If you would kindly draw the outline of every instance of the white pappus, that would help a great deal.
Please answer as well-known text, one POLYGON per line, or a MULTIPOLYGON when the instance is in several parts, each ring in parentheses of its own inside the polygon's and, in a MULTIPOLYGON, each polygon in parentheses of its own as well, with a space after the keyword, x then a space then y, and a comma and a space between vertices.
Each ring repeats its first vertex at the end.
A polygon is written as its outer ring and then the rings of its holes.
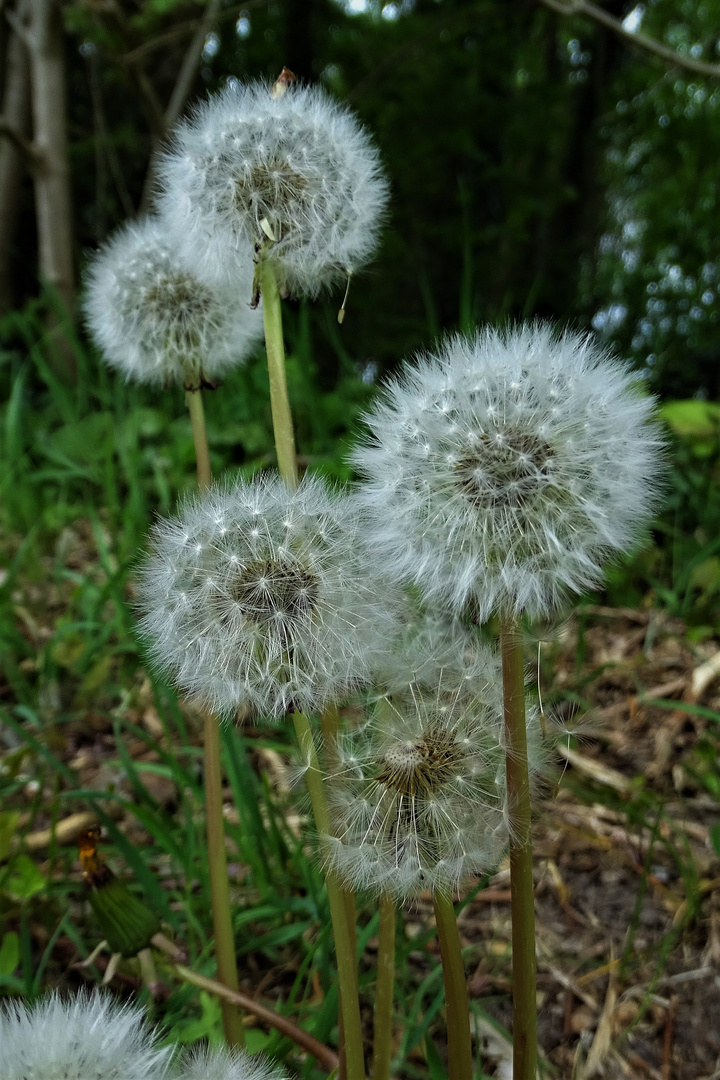
POLYGON ((371 522, 367 543, 389 570, 416 584, 428 600, 439 601, 458 613, 471 603, 475 617, 485 621, 492 612, 546 616, 559 608, 567 594, 600 585, 607 561, 628 548, 642 535, 657 504, 663 439, 652 419, 655 402, 634 388, 632 371, 584 333, 556 333, 551 326, 538 323, 447 338, 436 354, 424 354, 392 381, 366 418, 372 436, 352 453, 352 461, 365 479, 359 494, 371 522))
POLYGON ((175 1073, 174 1080, 285 1080, 285 1074, 264 1057, 225 1047, 193 1048, 181 1059, 175 1073))
MULTIPOLYGON (((420 624, 414 649, 410 639, 397 651, 397 664, 387 663, 384 680, 392 685, 392 693, 374 700, 366 724, 340 736, 331 756, 334 764, 326 783, 334 836, 322 838, 324 859, 351 888, 367 889, 405 900, 425 891, 453 893, 475 876, 494 870, 508 841, 508 812, 505 773, 505 738, 500 661, 491 649, 459 627, 432 627, 420 624), (403 662, 414 655, 416 676, 402 680, 403 662), (439 656, 447 662, 439 667, 439 656)), ((542 771, 544 757, 537 709, 528 703, 527 724, 531 776, 537 778, 542 771)))
POLYGON ((238 262, 243 266, 248 241, 265 257, 274 261, 282 286, 293 295, 314 295, 360 268, 374 254, 388 196, 388 187, 381 170, 379 155, 368 135, 351 112, 320 88, 292 84, 279 96, 273 96, 270 83, 256 82, 229 87, 197 106, 191 118, 178 124, 173 143, 162 159, 158 208, 178 248, 208 280, 233 280, 238 262))
POLYGON ((138 586, 138 605, 143 615, 140 626, 156 662, 184 690, 212 709, 230 716, 243 704, 267 718, 280 718, 292 707, 312 713, 366 682, 380 655, 398 632, 405 601, 399 587, 390 583, 359 541, 361 522, 355 503, 316 477, 305 475, 297 491, 290 491, 276 473, 226 487, 217 487, 186 501, 177 517, 157 523, 138 586))
POLYGON ((82 992, 73 998, 63 999, 56 992, 29 1006, 17 1000, 0 1007, 0 1074, 3 1080, 161 1080, 165 1075, 172 1049, 159 1047, 152 1031, 144 1022, 144 1013, 140 1007, 119 1004, 108 994, 82 992))
POLYGON ((253 272, 252 252, 248 242, 237 257, 237 274, 245 279, 245 289, 231 289, 216 282, 212 287, 198 279, 192 262, 183 263, 168 238, 163 225, 153 217, 123 226, 108 243, 93 256, 86 273, 84 308, 88 327, 106 362, 134 381, 166 386, 177 383, 189 389, 198 389, 204 382, 213 383, 244 361, 263 338, 263 313, 250 307, 253 272))

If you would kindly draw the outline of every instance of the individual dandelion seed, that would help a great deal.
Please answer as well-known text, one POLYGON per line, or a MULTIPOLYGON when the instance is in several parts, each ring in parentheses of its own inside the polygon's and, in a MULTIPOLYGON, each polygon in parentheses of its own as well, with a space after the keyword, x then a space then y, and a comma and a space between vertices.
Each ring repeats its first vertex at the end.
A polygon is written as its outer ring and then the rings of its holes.
POLYGON ((600 585, 607 560, 630 547, 640 537, 657 505, 663 441, 653 420, 654 400, 635 391, 632 372, 586 335, 570 332, 558 333, 549 325, 537 323, 498 331, 487 328, 470 337, 450 336, 436 355, 421 355, 416 365, 405 367, 366 418, 372 437, 352 453, 352 461, 365 478, 361 498, 373 521, 367 541, 391 572, 416 583, 428 599, 439 600, 458 612, 470 605, 476 619, 484 620, 492 614, 544 616, 558 609, 567 594, 600 585))
POLYGON ((285 83, 283 93, 274 97, 270 83, 255 82, 228 87, 197 107, 193 116, 177 127, 174 142, 163 158, 160 174, 162 191, 157 205, 179 250, 210 280, 236 280, 238 264, 242 270, 248 241, 259 251, 259 257, 273 260, 280 283, 291 295, 314 295, 360 268, 374 252, 389 193, 376 148, 354 115, 319 88, 285 83))
POLYGON ((165 1076, 171 1049, 158 1047, 154 1034, 145 1023, 143 1010, 135 1006, 119 1004, 109 994, 82 992, 71 999, 63 999, 55 992, 31 1006, 15 1000, 0 1007, 0 1075, 3 1080, 160 1080, 165 1076))
MULTIPOLYGON (((453 668, 442 669, 434 686, 428 677, 427 683, 397 681, 392 695, 374 700, 369 721, 356 730, 342 735, 337 743, 336 768, 326 782, 334 835, 323 840, 326 861, 351 888, 365 888, 403 900, 426 890, 448 893, 458 889, 471 878, 494 869, 508 840, 508 814, 505 772, 505 735, 499 662, 490 649, 466 635, 464 641, 453 635, 462 652, 453 668), (469 681, 461 673, 462 666, 474 671, 469 681)), ((530 707, 527 719, 533 777, 541 775, 544 765, 537 710, 530 707)))
POLYGON ((208 708, 228 715, 245 703, 258 715, 278 719, 292 707, 311 713, 367 681, 378 657, 399 629, 404 600, 398 587, 389 581, 359 543, 360 520, 355 502, 328 487, 322 479, 306 475, 297 490, 291 491, 276 474, 228 487, 218 487, 186 501, 178 517, 158 522, 139 583, 138 604, 142 613, 141 630, 159 667, 171 676, 181 689, 196 696, 208 708))
POLYGON ((209 1048, 193 1049, 181 1059, 176 1072, 175 1080, 284 1080, 285 1074, 265 1058, 257 1055, 250 1055, 243 1051, 217 1047, 209 1048))
POLYGON ((92 258, 86 274, 84 307, 88 327, 106 362, 134 381, 166 386, 176 383, 193 390, 217 381, 233 368, 244 361, 263 337, 262 313, 252 309, 249 302, 253 273, 252 251, 248 242, 238 254, 236 272, 245 282, 246 303, 239 298, 236 291, 218 284, 211 286, 199 280, 193 262, 183 263, 162 224, 153 217, 126 225, 92 258))

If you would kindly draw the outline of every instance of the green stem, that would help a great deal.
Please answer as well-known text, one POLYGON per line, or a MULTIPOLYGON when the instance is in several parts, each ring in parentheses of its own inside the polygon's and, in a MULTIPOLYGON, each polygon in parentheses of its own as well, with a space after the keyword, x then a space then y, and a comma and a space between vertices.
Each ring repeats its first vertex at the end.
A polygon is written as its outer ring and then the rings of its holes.
POLYGON ((212 481, 209 452, 202 394, 202 389, 186 389, 186 401, 190 416, 196 459, 198 485, 201 491, 210 486, 212 481))
MULTIPOLYGON (((364 1054, 359 1006, 355 928, 348 917, 347 898, 331 870, 326 876, 326 881, 336 952, 340 1003, 348 1080, 365 1080, 364 1054)), ((316 826, 320 835, 331 836, 331 821, 324 788, 324 778, 320 769, 310 724, 305 714, 294 712, 292 717, 302 761, 307 765, 305 776, 316 826)))
POLYGON ((524 674, 521 632, 518 620, 508 617, 501 620, 501 641, 506 745, 506 766, 510 845, 513 983, 513 1080, 535 1080, 537 1059, 537 1018, 535 930, 530 788, 528 769, 524 674))
MULTIPOLYGON (((335 704, 330 704, 322 713, 320 719, 324 742, 324 762, 326 774, 333 774, 338 767, 339 760, 337 750, 337 741, 341 726, 338 708, 335 704)), ((355 961, 356 980, 357 978, 357 945, 355 897, 353 891, 340 884, 338 888, 345 908, 345 916, 351 937, 351 951, 355 961)), ((340 1057, 339 1080, 347 1080, 347 1062, 344 1046, 342 1004, 340 1002, 340 1040, 341 1052, 340 1057)))
POLYGON ((290 489, 296 488, 299 483, 292 416, 289 403, 286 377, 281 304, 277 279, 274 266, 271 259, 261 259, 258 268, 258 277, 262 296, 266 347, 270 388, 271 408, 279 472, 290 489))
POLYGON ((434 909, 442 960, 446 1005, 448 1048, 448 1070, 449 1080, 473 1080, 473 1063, 469 1016, 469 1003, 455 910, 450 895, 438 892, 433 895, 434 909))
POLYGON ((379 935, 377 969, 376 1000, 374 1020, 373 1080, 389 1080, 392 1054, 392 1030, 395 960, 396 909, 393 900, 386 893, 380 896, 379 909, 379 935))
MULTIPOLYGON (((222 809, 222 783, 219 723, 213 715, 204 713, 204 769, 208 856, 213 924, 218 977, 221 982, 231 990, 237 992, 239 988, 232 923, 225 841, 224 819, 222 809)), ((221 1003, 224 1030, 227 1043, 232 1046, 244 1046, 244 1028, 236 1006, 224 999, 221 1003)))
MULTIPOLYGON (((337 750, 337 740, 340 730, 340 720, 338 708, 335 704, 331 704, 321 714, 321 728, 324 739, 324 757, 326 773, 334 773, 338 767, 339 761, 337 750)), ((355 896, 353 891, 343 886, 339 886, 346 909, 346 913, 353 939, 353 954, 356 958, 356 917, 355 896)))
MULTIPOLYGON (((204 763, 207 848, 216 959, 219 979, 231 990, 238 991, 239 985, 236 963, 227 867, 222 797, 222 780, 219 723, 211 713, 204 713, 204 763)), ((190 415, 196 456, 198 485, 201 491, 209 487, 212 481, 207 435, 201 389, 186 389, 186 399, 190 415)), ((227 1043, 233 1046, 245 1046, 244 1027, 236 1006, 224 999, 221 1003, 224 1030, 227 1043)))

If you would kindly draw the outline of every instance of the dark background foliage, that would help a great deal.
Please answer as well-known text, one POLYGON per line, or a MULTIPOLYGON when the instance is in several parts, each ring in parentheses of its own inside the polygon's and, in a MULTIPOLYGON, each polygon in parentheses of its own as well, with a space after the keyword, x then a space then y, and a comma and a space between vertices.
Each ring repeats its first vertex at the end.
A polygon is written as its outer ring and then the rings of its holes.
MULTIPOLYGON (((254 1, 244 8, 225 5, 208 37, 195 89, 198 96, 223 86, 227 78, 274 78, 284 63, 305 80, 319 82, 358 112, 380 144, 393 189, 391 213, 380 256, 354 286, 346 346, 360 362, 370 358, 386 368, 434 333, 461 323, 538 315, 606 329, 661 393, 674 397, 715 396, 718 382, 715 283, 720 211, 716 196, 716 163, 720 154, 720 87, 628 46, 610 30, 581 18, 563 18, 532 0, 416 0, 412 3, 340 3, 335 0, 254 1)), ((202 5, 173 0, 142 3, 64 5, 69 92, 72 181, 78 262, 140 203, 153 136, 152 102, 167 103, 202 5)), ((642 8, 641 30, 713 59, 720 5, 657 0, 642 8)), ((29 181, 17 242, 16 306, 35 292, 35 269, 27 254, 34 222, 29 181)), ((605 9, 621 19, 638 8, 613 0, 605 9)))
MULTIPOLYGON (((716 496, 719 417, 707 404, 718 398, 717 238, 720 232, 716 163, 720 157, 720 84, 656 57, 589 18, 563 16, 534 0, 248 0, 243 6, 222 2, 207 34, 190 101, 223 86, 229 78, 275 78, 285 63, 303 80, 318 82, 357 111, 379 143, 392 185, 391 208, 379 255, 351 286, 348 317, 341 331, 336 324, 337 296, 311 306, 290 305, 287 338, 300 368, 295 374, 301 450, 320 457, 352 429, 368 387, 403 358, 448 330, 538 316, 599 332, 637 367, 649 389, 667 400, 691 401, 681 416, 667 414, 678 443, 665 517, 655 550, 632 568, 640 594, 704 563, 707 545, 720 529, 720 503, 716 496), (311 417, 313 399, 323 395, 327 404, 311 417)), ((152 205, 148 166, 153 148, 162 142, 162 117, 206 4, 177 0, 107 2, 84 0, 62 5, 68 89, 70 157, 76 266, 127 216, 152 205)), ((691 59, 717 60, 720 0, 697 3, 657 0, 638 5, 609 0, 603 10, 691 59)), ((32 335, 16 313, 27 310, 37 293, 37 267, 32 257, 35 223, 31 177, 27 173, 19 203, 0 332, 5 346, 0 376, 9 388, 32 335)), ((702 588, 691 583, 687 597, 712 603, 720 588, 720 563, 702 588)), ((255 460, 247 431, 237 464, 255 460)))

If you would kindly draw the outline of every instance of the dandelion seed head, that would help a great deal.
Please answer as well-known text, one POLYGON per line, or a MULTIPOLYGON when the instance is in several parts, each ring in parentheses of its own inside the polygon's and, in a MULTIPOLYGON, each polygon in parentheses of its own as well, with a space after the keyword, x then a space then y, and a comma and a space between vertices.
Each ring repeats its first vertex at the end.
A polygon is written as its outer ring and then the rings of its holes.
POLYGON ((249 242, 274 261, 285 288, 293 294, 314 295, 360 268, 374 252, 389 193, 374 144, 351 112, 319 88, 291 84, 280 97, 272 97, 268 83, 249 83, 224 90, 199 106, 192 117, 178 126, 174 143, 164 157, 160 173, 163 185, 158 207, 185 256, 202 262, 202 274, 209 279, 233 277, 238 256, 249 242))
POLYGON ((261 1055, 250 1055, 246 1052, 222 1047, 193 1049, 180 1062, 177 1080, 284 1080, 285 1074, 261 1055))
POLYGON ((212 287, 200 281, 189 265, 181 262, 161 223, 151 218, 124 226, 92 259, 85 278, 85 313, 88 327, 106 362, 131 380, 165 386, 176 383, 194 389, 219 379, 247 357, 263 337, 262 311, 252 310, 249 303, 253 271, 251 247, 247 243, 237 266, 246 283, 247 301, 243 301, 234 290, 216 283, 212 287))
POLYGON ((81 993, 71 999, 65 999, 54 993, 36 1003, 27 1005, 20 1001, 7 1002, 0 1009, 0 1074, 3 1080, 161 1080, 165 1075, 171 1050, 159 1048, 150 1028, 145 1025, 143 1011, 135 1006, 121 1005, 108 995, 97 993, 81 993))
MULTIPOLYGON (((508 840, 509 829, 505 775, 505 742, 500 663, 493 652, 455 624, 442 630, 429 618, 416 624, 415 642, 435 642, 442 664, 430 660, 411 681, 400 677, 403 656, 413 654, 411 634, 400 648, 396 666, 386 664, 386 671, 392 671, 392 693, 374 699, 368 719, 359 728, 341 735, 336 748, 336 766, 326 783, 335 837, 323 841, 325 860, 349 887, 366 889, 404 900, 427 890, 452 893, 474 877, 494 869, 508 840)), ((527 702, 527 723, 530 771, 534 785, 545 767, 537 709, 527 702)))
POLYGON ((448 338, 437 355, 426 354, 394 380, 366 418, 372 436, 351 457, 366 480, 361 493, 372 523, 366 540, 391 571, 418 585, 428 600, 442 602, 459 614, 469 603, 480 621, 495 611, 539 617, 556 611, 568 594, 600 585, 608 559, 629 548, 641 534, 658 502, 658 478, 661 472, 663 440, 651 420, 655 403, 634 390, 632 373, 586 335, 570 332, 558 334, 549 325, 535 324, 448 338))
POLYGON ((321 479, 306 476, 297 491, 290 492, 279 476, 271 475, 229 487, 217 487, 186 502, 178 517, 157 524, 150 554, 140 576, 141 630, 158 665, 184 690, 215 711, 232 715, 243 702, 262 717, 279 718, 293 706, 310 713, 365 683, 387 644, 398 632, 405 603, 402 594, 369 559, 357 537, 361 526, 355 502, 330 489, 321 479))

